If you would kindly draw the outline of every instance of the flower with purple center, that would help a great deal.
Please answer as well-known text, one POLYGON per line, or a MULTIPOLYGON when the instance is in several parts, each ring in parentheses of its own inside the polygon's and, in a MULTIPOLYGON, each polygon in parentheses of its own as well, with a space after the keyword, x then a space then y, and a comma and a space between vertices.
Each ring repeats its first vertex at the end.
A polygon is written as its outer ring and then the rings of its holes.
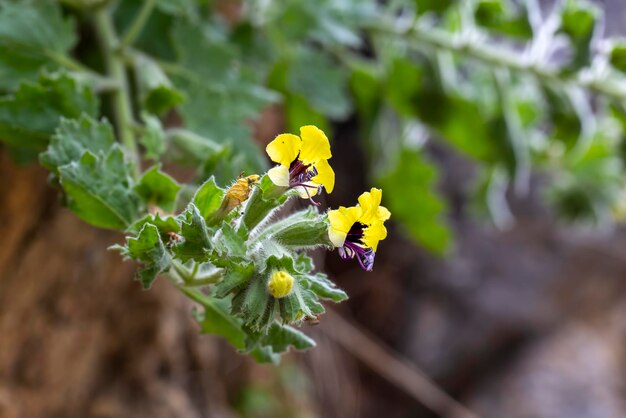
POLYGON ((266 146, 266 152, 272 160, 280 165, 268 170, 268 176, 275 185, 282 187, 295 189, 302 198, 310 199, 317 194, 324 188, 328 194, 334 189, 335 175, 327 160, 331 158, 330 144, 324 132, 312 125, 300 127, 300 136, 289 134, 280 134, 266 146))
POLYGON ((380 189, 372 188, 370 192, 365 192, 359 197, 357 206, 349 207, 340 207, 336 210, 328 211, 329 227, 329 237, 334 246, 338 248, 340 257, 344 259, 351 259, 356 258, 363 269, 370 272, 373 268, 375 254, 379 241, 385 239, 387 234, 384 222, 390 218, 390 211, 380 205, 383 193, 380 189))

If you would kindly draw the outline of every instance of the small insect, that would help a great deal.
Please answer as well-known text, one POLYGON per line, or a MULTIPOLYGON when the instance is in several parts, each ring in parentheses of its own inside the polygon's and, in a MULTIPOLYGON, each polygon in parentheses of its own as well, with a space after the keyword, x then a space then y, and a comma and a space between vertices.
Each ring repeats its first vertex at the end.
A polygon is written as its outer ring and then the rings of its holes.
POLYGON ((259 175, 251 175, 243 178, 243 172, 236 181, 227 191, 222 202, 220 209, 224 213, 228 213, 234 208, 240 205, 248 199, 252 191, 254 185, 258 184, 260 177, 259 175))
POLYGON ((181 236, 174 232, 170 232, 172 231, 166 233, 169 239, 166 245, 169 247, 173 246, 173 245, 182 241, 183 240, 181 236))
POLYGON ((319 315, 309 316, 305 317, 304 320, 310 325, 314 325, 312 326, 319 325, 321 319, 321 315, 317 314, 319 315))

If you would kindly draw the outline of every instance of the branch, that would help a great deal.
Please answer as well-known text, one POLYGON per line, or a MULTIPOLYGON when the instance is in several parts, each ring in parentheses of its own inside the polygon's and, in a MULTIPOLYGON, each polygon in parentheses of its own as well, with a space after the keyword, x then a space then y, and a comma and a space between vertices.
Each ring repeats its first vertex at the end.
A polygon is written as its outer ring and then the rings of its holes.
POLYGON ((459 403, 440 388, 409 360, 392 351, 360 329, 355 325, 350 323, 335 312, 329 310, 322 330, 336 342, 353 355, 390 382, 400 388, 441 417, 454 418, 477 418, 475 414, 459 403))
POLYGON ((513 71, 531 74, 537 78, 563 85, 568 85, 581 87, 602 95, 620 100, 626 100, 626 83, 615 79, 594 77, 581 71, 573 75, 565 75, 561 73, 557 69, 549 68, 533 62, 523 53, 502 47, 491 45, 485 42, 476 42, 474 37, 469 36, 464 32, 464 36, 456 36, 444 30, 426 26, 418 23, 413 25, 407 30, 398 30, 387 25, 378 25, 367 28, 375 32, 402 37, 416 42, 431 48, 447 51, 473 58, 493 66, 507 68, 513 71))
POLYGON ((136 39, 141 33, 151 14, 153 10, 157 0, 145 0, 141 9, 137 15, 129 28, 123 37, 120 43, 120 47, 124 48, 132 45, 136 39))
POLYGON ((135 170, 139 169, 139 155, 137 145, 135 141, 133 133, 134 119, 132 112, 129 85, 123 58, 118 48, 119 42, 109 10, 106 7, 96 10, 94 15, 96 32, 102 49, 108 76, 119 84, 119 89, 113 93, 113 113, 121 141, 135 163, 135 170))

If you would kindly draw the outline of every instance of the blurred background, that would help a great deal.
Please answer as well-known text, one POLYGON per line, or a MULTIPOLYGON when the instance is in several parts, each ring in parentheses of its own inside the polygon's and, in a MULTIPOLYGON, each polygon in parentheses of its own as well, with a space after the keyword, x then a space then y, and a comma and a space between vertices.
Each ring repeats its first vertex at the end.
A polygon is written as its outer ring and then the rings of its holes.
MULTIPOLYGON (((279 366, 258 365, 215 336, 201 335, 190 313, 193 305, 162 280, 146 293, 133 278, 136 268, 105 248, 122 240, 122 235, 87 226, 62 206, 43 169, 14 144, 0 146, 0 417, 199 417, 301 418, 316 417, 458 417, 609 418, 626 416, 626 234, 620 225, 626 214, 626 43, 626 5, 622 0, 584 1, 435 0, 395 1, 188 1, 157 1, 136 46, 154 58, 175 87, 165 91, 173 105, 159 113, 164 129, 181 126, 229 147, 216 156, 174 146, 166 167, 179 181, 215 175, 223 182, 245 169, 251 172, 269 167, 261 149, 280 132, 294 132, 303 124, 318 124, 331 138, 337 183, 334 193, 322 197, 323 208, 352 205, 361 192, 373 186, 383 188, 383 204, 393 212, 388 238, 380 245, 371 274, 327 251, 315 255, 317 266, 349 294, 349 301, 329 308, 318 325, 302 325, 319 345, 308 352, 286 355, 279 366), (196 71, 217 96, 206 96, 181 70, 196 71), (175 89, 188 97, 180 104, 175 89)), ((71 54, 96 69, 91 26, 81 13, 84 0, 61 2, 62 14, 76 18, 79 38, 71 54)), ((141 0, 123 0, 116 5, 115 25, 125 28, 142 7, 141 0)), ((132 76, 134 89, 142 88, 143 69, 132 76)), ((1 88, 11 92, 10 73, 6 73, 1 88)))

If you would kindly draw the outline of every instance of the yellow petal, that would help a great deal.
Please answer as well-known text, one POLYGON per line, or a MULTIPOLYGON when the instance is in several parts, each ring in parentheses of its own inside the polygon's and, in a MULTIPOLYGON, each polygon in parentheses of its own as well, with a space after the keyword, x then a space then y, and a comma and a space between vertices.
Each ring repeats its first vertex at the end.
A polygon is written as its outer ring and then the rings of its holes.
POLYGON ((382 197, 382 192, 380 189, 372 188, 370 192, 365 192, 359 196, 358 201, 362 209, 362 215, 359 222, 369 225, 373 223, 378 220, 378 211, 379 207, 382 197))
POLYGON ((312 125, 308 125, 300 128, 300 133, 302 140, 302 145, 299 158, 305 165, 312 165, 322 160, 326 160, 332 157, 329 141, 323 131, 312 125))
POLYGON ((302 144, 302 140, 298 136, 290 134, 282 134, 278 136, 266 146, 266 151, 271 160, 284 166, 289 167, 291 163, 295 160, 301 150, 302 144))
POLYGON ((304 199, 308 199, 316 195, 318 191, 318 185, 312 181, 310 182, 303 183, 306 185, 311 186, 313 187, 309 187, 299 186, 294 187, 294 190, 296 190, 300 197, 304 199))
POLYGON ((380 241, 386 238, 387 232, 385 227, 382 222, 376 222, 368 227, 364 228, 363 233, 362 241, 366 246, 371 248, 375 251, 377 250, 377 246, 380 241))
POLYGON ((283 165, 279 165, 269 170, 267 174, 271 181, 276 185, 282 187, 289 187, 289 171, 288 167, 283 165))
POLYGON ((323 185, 327 193, 331 193, 333 191, 335 182, 335 173, 330 165, 327 160, 321 160, 315 164, 318 174, 311 179, 315 183, 323 185))
POLYGON ((391 214, 389 210, 385 207, 383 206, 379 206, 378 211, 378 218, 380 221, 384 221, 388 220, 391 216, 391 214))
POLYGON ((336 210, 332 210, 328 212, 328 217, 330 225, 329 230, 329 237, 332 243, 337 247, 342 247, 345 241, 347 235, 350 230, 359 217, 361 212, 361 208, 354 206, 356 207, 340 207, 336 210))

